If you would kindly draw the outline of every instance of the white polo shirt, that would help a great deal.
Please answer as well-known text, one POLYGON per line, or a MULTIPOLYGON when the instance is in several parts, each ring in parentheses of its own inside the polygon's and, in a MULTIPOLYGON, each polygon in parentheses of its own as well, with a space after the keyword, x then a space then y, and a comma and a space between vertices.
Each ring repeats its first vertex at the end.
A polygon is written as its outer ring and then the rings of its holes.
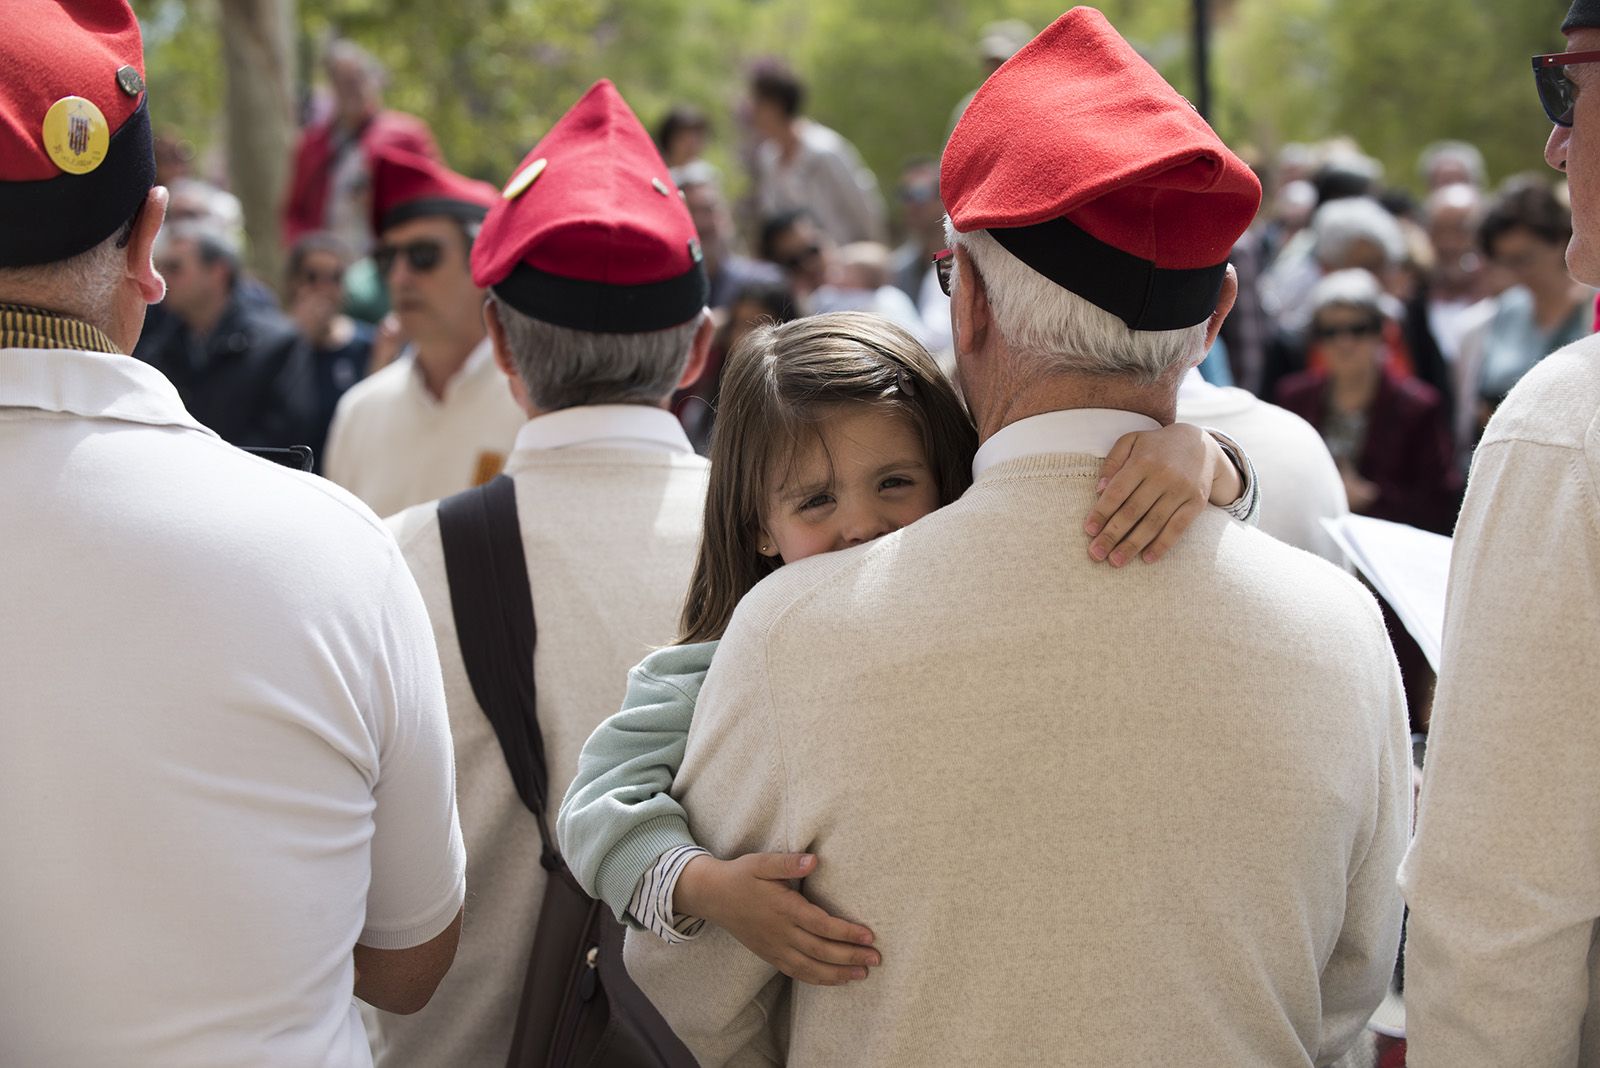
POLYGON ((1347 515, 1349 509, 1342 479, 1325 443, 1316 429, 1296 414, 1263 401, 1243 389, 1216 387, 1206 382, 1196 368, 1192 368, 1179 387, 1177 413, 1179 420, 1216 429, 1238 442, 1252 456, 1261 484, 1260 529, 1282 541, 1314 553, 1339 567, 1349 567, 1343 554, 1319 520, 1347 515))
POLYGON ((419 592, 393 540, 369 510, 336 486, 233 449, 192 419, 160 372, 125 355, 0 347, 0 813, 0 1065, 368 1065, 371 1059, 351 996, 353 945, 406 949, 434 938, 463 905, 465 860, 454 800, 452 748, 434 639, 419 592))
POLYGON ((411 506, 450 495, 487 481, 499 473, 516 435, 529 416, 511 399, 507 378, 494 361, 491 343, 487 338, 476 347, 437 399, 427 387, 410 348, 389 365, 352 387, 341 398, 330 426, 323 469, 328 478, 354 493, 380 516, 389 516, 411 506))

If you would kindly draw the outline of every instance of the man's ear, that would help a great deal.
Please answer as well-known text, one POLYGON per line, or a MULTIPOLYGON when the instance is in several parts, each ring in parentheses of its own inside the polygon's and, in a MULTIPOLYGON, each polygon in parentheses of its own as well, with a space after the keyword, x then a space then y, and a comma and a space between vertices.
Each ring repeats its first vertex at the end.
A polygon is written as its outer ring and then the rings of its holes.
POLYGON ((494 300, 486 297, 483 306, 483 317, 496 364, 507 377, 509 389, 514 401, 531 417, 539 414, 531 400, 511 352, 504 326, 500 319, 497 306, 494 300))
POLYGON ((1217 306, 1207 325, 1205 346, 1195 361, 1196 366, 1210 352, 1217 340, 1224 321, 1234 306, 1239 292, 1237 272, 1231 263, 1227 266, 1217 306))
POLYGON ((153 265, 153 248, 164 221, 169 199, 168 189, 156 185, 149 192, 135 218, 126 248, 125 272, 135 282, 146 304, 156 304, 164 299, 166 288, 165 281, 153 265))
POLYGON ((715 333, 714 319, 708 309, 703 309, 692 341, 689 355, 679 379, 677 388, 681 390, 690 388, 698 382, 705 373, 710 363, 710 354, 715 333))
POLYGON ((952 292, 951 310, 955 344, 957 353, 971 353, 981 348, 992 325, 992 313, 987 297, 986 285, 966 251, 959 247, 954 250, 958 278, 952 292))

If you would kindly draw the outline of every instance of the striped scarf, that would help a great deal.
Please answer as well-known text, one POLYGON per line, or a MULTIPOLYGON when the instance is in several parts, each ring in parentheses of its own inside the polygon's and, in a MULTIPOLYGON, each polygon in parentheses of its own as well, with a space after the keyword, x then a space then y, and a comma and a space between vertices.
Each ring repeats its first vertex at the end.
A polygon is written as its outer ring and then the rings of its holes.
POLYGON ((80 320, 58 313, 26 306, 0 303, 0 348, 70 349, 115 354, 120 351, 102 331, 80 320))

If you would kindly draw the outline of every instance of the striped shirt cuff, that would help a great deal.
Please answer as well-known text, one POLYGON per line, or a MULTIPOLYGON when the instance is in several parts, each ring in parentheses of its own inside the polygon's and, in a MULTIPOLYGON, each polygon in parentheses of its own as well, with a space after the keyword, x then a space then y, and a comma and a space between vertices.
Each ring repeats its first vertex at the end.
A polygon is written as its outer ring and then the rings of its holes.
POLYGON ((641 878, 628 907, 628 911, 639 925, 672 945, 691 940, 699 934, 705 922, 702 918, 674 916, 672 905, 675 887, 684 867, 696 857, 711 854, 697 845, 682 845, 664 852, 657 861, 641 878))
POLYGON ((1261 501, 1259 481, 1256 471, 1248 454, 1234 439, 1212 428, 1202 428, 1214 437, 1238 470, 1244 483, 1242 491, 1238 499, 1222 508, 1233 518, 1251 526, 1258 526, 1261 501))

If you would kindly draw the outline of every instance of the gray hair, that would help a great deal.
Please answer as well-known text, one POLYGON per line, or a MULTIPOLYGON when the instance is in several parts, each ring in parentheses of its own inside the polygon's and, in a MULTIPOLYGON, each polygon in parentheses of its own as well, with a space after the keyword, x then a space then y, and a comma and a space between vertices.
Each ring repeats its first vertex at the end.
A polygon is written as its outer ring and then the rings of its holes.
POLYGON ((1309 299, 1312 318, 1328 307, 1346 307, 1369 312, 1378 320, 1391 317, 1388 299, 1377 279, 1366 269, 1352 268, 1333 272, 1320 279, 1312 290, 1309 299))
POLYGON ((361 67, 365 73, 375 84, 382 85, 386 79, 387 73, 382 63, 370 52, 352 40, 345 38, 336 38, 327 45, 323 58, 324 69, 330 68, 337 62, 344 60, 351 61, 361 67))
POLYGON ((1406 255, 1405 239, 1398 221, 1374 199, 1367 197, 1348 197, 1327 202, 1318 209, 1311 222, 1314 239, 1314 257, 1323 265, 1341 263, 1356 243, 1367 240, 1381 250, 1389 267, 1400 263, 1406 255))
MULTIPOLYGON (((1144 384, 1153 383, 1168 372, 1193 362, 1205 348, 1206 323, 1169 331, 1131 330, 1121 319, 1047 279, 1007 251, 985 230, 959 233, 946 218, 946 232, 950 247, 964 249, 985 281, 987 296, 998 328, 1012 352, 1036 366, 1038 373, 1129 376, 1144 384)), ((958 284, 959 267, 951 285, 958 284)))
POLYGON ((21 303, 74 316, 105 330, 114 293, 126 270, 128 244, 135 221, 131 219, 115 232, 87 251, 57 262, 32 266, 0 268, 0 302, 21 303))
POLYGON ((1472 184, 1480 188, 1486 183, 1486 165, 1481 151, 1471 143, 1455 140, 1446 140, 1432 143, 1424 148, 1419 158, 1418 168, 1420 177, 1426 182, 1431 183, 1433 172, 1439 164, 1447 161, 1459 163, 1466 171, 1472 184))
POLYGON ((597 404, 660 404, 671 396, 682 374, 704 313, 683 324, 658 331, 631 334, 587 332, 553 325, 520 313, 491 291, 491 297, 518 372, 534 406, 544 412, 597 404))
POLYGON ((195 245, 202 262, 209 265, 221 262, 227 267, 231 283, 237 280, 242 268, 241 249, 228 230, 211 220, 196 218, 182 221, 163 229, 158 238, 157 255, 177 242, 189 242, 195 245))
POLYGON ((1463 210, 1473 215, 1480 213, 1484 202, 1483 196, 1479 189, 1471 185, 1463 183, 1451 183, 1433 190, 1423 201, 1423 213, 1425 220, 1431 223, 1440 212, 1451 210, 1463 210))

